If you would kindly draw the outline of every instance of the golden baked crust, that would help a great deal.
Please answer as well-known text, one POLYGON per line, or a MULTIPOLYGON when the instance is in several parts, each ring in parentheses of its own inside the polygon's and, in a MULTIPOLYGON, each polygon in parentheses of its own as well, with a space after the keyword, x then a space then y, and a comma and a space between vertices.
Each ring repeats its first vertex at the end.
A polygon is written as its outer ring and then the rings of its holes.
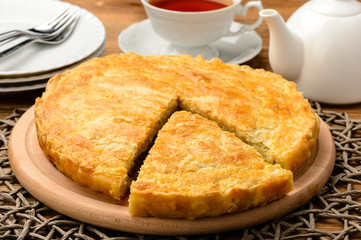
POLYGON ((215 216, 226 213, 236 212, 265 204, 270 201, 280 198, 292 189, 293 184, 291 171, 282 169, 279 165, 273 165, 265 162, 262 156, 252 147, 244 143, 233 134, 221 130, 214 121, 208 120, 198 115, 183 111, 179 111, 173 114, 166 124, 159 132, 155 142, 142 166, 137 180, 132 183, 129 201, 129 210, 131 215, 140 216, 151 216, 163 218, 187 218, 191 219, 208 216, 215 216))
POLYGON ((172 113, 180 109, 195 113, 215 122, 224 130, 233 133, 240 139, 257 150, 267 162, 277 164, 294 172, 309 158, 318 136, 319 120, 307 101, 297 89, 294 83, 287 81, 280 76, 269 72, 244 66, 224 64, 219 58, 207 62, 201 57, 194 58, 188 55, 174 56, 141 56, 131 53, 125 53, 92 59, 75 68, 50 79, 43 96, 35 101, 35 122, 40 145, 47 157, 55 164, 57 168, 75 181, 117 199, 123 197, 129 189, 130 181, 129 175, 139 155, 147 151, 156 134, 172 113))

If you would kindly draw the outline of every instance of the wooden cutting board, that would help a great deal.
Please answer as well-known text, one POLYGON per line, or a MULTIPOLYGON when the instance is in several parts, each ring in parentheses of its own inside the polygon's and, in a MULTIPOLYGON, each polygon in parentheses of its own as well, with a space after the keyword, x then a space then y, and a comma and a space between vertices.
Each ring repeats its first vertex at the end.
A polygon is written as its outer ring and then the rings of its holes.
POLYGON ((321 120, 320 132, 318 144, 309 160, 294 176, 294 189, 284 197, 267 205, 249 210, 240 213, 228 214, 217 217, 212 217, 195 220, 175 219, 164 219, 137 217, 129 216, 127 198, 117 201, 105 195, 91 190, 74 182, 58 171, 48 160, 43 153, 38 143, 34 121, 34 105, 20 118, 13 130, 9 141, 9 157, 12 170, 23 187, 36 198, 49 207, 65 215, 83 222, 102 227, 117 230, 142 234, 173 235, 208 234, 229 231, 248 227, 268 221, 286 214, 310 200, 323 186, 331 174, 335 160, 335 146, 330 132, 326 124, 321 120))

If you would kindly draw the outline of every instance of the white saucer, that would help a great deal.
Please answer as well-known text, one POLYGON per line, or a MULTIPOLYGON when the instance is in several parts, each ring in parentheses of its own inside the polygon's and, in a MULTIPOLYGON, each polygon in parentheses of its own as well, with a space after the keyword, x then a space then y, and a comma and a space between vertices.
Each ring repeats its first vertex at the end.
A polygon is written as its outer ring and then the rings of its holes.
MULTIPOLYGON (((76 27, 70 37, 64 43, 57 45, 33 44, 29 46, 17 53, 0 62, 0 77, 17 77, 31 74, 35 75, 53 70, 70 65, 87 57, 93 53, 101 46, 105 39, 105 29, 101 21, 91 13, 81 8, 80 17, 76 27)), ((17 28, 26 28, 34 26, 45 21, 58 13, 67 6, 72 5, 68 3, 60 1, 36 0, 29 1, 27 0, 0 0, 0 32, 17 28)))
MULTIPOLYGON (((154 31, 149 20, 147 19, 130 26, 121 32, 118 38, 118 45, 123 52, 132 52, 143 56, 148 55, 162 55, 162 49, 169 44, 167 41, 159 37, 154 31)), ((219 58, 226 62, 226 63, 239 64, 246 62, 256 56, 262 50, 262 38, 253 30, 247 31, 238 36, 232 37, 225 37, 209 45, 219 51, 219 58)))

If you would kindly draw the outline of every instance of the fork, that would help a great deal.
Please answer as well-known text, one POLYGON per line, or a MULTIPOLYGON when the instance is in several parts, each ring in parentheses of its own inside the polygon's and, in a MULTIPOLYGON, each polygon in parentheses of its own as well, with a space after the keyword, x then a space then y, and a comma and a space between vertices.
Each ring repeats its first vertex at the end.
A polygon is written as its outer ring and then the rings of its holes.
POLYGON ((1 52, 0 53, 0 61, 9 56, 28 45, 35 42, 46 44, 58 44, 64 42, 70 35, 74 29, 78 20, 79 16, 80 15, 77 15, 66 23, 67 27, 62 31, 56 35, 48 36, 44 37, 43 35, 42 37, 36 36, 27 36, 26 35, 27 39, 1 52))
POLYGON ((18 30, 11 30, 6 32, 0 33, 0 46, 12 40, 16 37, 25 35, 30 36, 35 36, 39 37, 44 36, 49 36, 49 37, 57 35, 68 26, 69 20, 73 19, 78 13, 77 9, 71 7, 67 7, 63 10, 56 16, 46 22, 34 27, 28 29, 18 30))

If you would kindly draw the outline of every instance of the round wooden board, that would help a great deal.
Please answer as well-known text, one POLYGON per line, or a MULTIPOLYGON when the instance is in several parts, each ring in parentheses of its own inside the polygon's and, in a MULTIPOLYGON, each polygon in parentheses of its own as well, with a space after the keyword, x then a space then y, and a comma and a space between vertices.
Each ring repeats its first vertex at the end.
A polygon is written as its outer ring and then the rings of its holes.
POLYGON ((204 218, 196 220, 174 219, 164 219, 137 217, 130 216, 128 210, 127 199, 116 201, 107 196, 93 191, 77 184, 62 174, 47 160, 38 143, 34 121, 34 106, 21 117, 12 132, 9 145, 9 156, 11 167, 20 183, 36 198, 49 207, 63 214, 83 222, 106 228, 142 234, 173 235, 210 234, 234 230, 256 225, 286 214, 310 200, 325 184, 333 169, 335 158, 335 148, 332 136, 325 123, 321 121, 319 140, 318 145, 310 159, 299 172, 294 175, 295 182, 293 191, 282 198, 267 205, 239 213, 229 214, 217 217, 204 218))

